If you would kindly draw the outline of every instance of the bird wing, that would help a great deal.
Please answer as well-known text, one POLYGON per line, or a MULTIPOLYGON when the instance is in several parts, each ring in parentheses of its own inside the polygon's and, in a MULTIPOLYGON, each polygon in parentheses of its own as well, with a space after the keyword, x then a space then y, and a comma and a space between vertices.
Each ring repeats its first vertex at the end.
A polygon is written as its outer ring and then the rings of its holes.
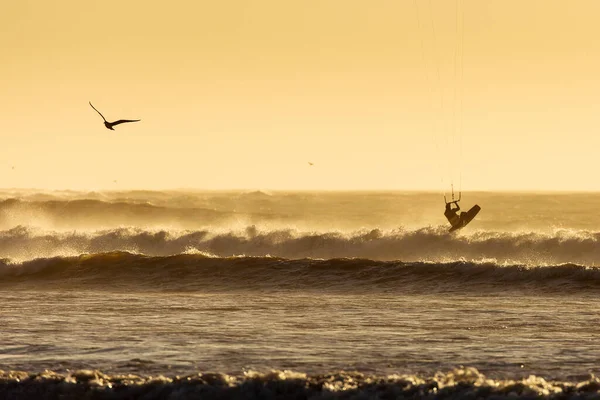
POLYGON ((91 100, 89 103, 92 108, 102 117, 105 122, 107 122, 104 116, 92 105, 91 100))
POLYGON ((112 125, 110 126, 113 126, 118 125, 123 123, 136 122, 141 121, 139 120, 130 120, 120 119, 122 120, 118 120, 114 122, 109 123, 112 125))

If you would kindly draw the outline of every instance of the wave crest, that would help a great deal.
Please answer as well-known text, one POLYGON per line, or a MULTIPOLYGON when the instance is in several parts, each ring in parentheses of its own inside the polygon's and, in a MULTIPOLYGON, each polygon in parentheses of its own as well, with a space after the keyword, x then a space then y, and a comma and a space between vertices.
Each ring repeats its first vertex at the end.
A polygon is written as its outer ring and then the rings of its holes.
POLYGON ((535 233, 477 232, 470 234, 449 235, 443 227, 430 227, 414 230, 399 229, 386 231, 378 229, 349 232, 303 232, 293 229, 263 230, 255 226, 250 226, 242 230, 149 230, 138 228, 124 228, 85 232, 63 232, 47 231, 19 226, 0 233, 0 253, 5 257, 17 260, 59 256, 73 256, 85 253, 103 253, 117 251, 124 251, 152 256, 164 256, 188 253, 210 254, 220 257, 243 255, 258 257, 269 255, 290 259, 307 258, 365 258, 373 260, 431 261, 438 262, 463 259, 468 260, 491 260, 497 263, 515 263, 531 265, 573 263, 593 266, 600 257, 600 232, 559 230, 551 234, 535 233))
POLYGON ((560 398, 595 399, 598 395, 599 379, 592 375, 582 379, 569 381, 547 380, 540 376, 531 375, 527 378, 507 379, 491 379, 472 367, 460 367, 448 372, 440 371, 433 375, 411 374, 379 376, 357 372, 338 371, 319 375, 309 375, 298 372, 273 370, 269 372, 246 371, 243 375, 229 375, 222 373, 198 373, 184 377, 152 376, 140 376, 132 374, 106 374, 96 370, 80 370, 64 373, 59 373, 47 370, 40 373, 31 373, 20 371, 0 372, 0 393, 8 398, 45 399, 60 397, 71 398, 91 397, 105 399, 137 398, 142 392, 144 398, 155 399, 161 398, 184 399, 200 398, 207 399, 240 398, 256 399, 269 398, 310 398, 333 399, 364 398, 393 398, 416 399, 428 398, 445 399, 468 398, 487 399, 532 399, 560 398))

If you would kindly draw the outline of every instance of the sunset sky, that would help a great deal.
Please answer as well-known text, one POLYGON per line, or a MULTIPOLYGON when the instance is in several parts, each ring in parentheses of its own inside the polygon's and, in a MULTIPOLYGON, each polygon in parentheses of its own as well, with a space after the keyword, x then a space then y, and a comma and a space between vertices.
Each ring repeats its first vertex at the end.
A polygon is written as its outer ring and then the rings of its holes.
POLYGON ((600 2, 596 0, 301 0, 140 1, 23 0, 4 2, 0 16, 0 102, 2 150, 0 161, 0 186, 54 189, 194 188, 205 189, 440 189, 462 176, 462 190, 600 190, 597 168, 600 145, 600 2), (91 101, 109 121, 126 118, 143 120, 107 130, 87 102, 91 101))

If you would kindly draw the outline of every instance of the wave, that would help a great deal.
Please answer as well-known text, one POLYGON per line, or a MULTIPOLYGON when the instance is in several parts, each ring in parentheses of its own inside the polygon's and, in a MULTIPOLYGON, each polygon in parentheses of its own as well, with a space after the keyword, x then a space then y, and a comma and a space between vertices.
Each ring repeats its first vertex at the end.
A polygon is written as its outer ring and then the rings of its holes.
POLYGON ((41 373, 13 372, 0 372, 0 394, 7 398, 34 399, 53 399, 58 397, 66 399, 90 398, 101 399, 141 398, 148 399, 213 399, 236 398, 252 399, 275 398, 308 398, 331 399, 368 398, 439 399, 474 398, 513 399, 517 398, 536 399, 587 399, 598 398, 600 381, 593 376, 574 381, 551 381, 534 375, 519 379, 490 379, 474 368, 462 367, 448 372, 439 372, 432 376, 413 374, 381 376, 341 371, 329 374, 311 375, 290 371, 273 371, 266 373, 248 371, 239 376, 220 373, 199 373, 182 377, 150 376, 146 377, 132 374, 116 374, 108 375, 96 370, 82 370, 65 373, 46 371, 41 373))
POLYGON ((267 221, 275 218, 265 213, 239 212, 232 210, 219 210, 214 208, 198 207, 185 207, 158 205, 146 201, 133 199, 108 201, 93 199, 51 200, 26 201, 19 199, 11 198, 0 201, 0 227, 6 228, 17 225, 22 225, 62 229, 69 229, 110 228, 124 226, 153 226, 187 228, 196 228, 202 226, 233 224, 241 219, 248 223, 255 221, 267 221))
MULTIPOLYGON (((0 229, 7 229, 19 225, 51 229, 106 229, 130 226, 163 228, 196 229, 204 227, 219 227, 266 223, 287 226, 304 222, 306 215, 303 202, 294 195, 281 196, 275 199, 269 194, 264 192, 207 194, 203 196, 184 193, 175 194, 169 193, 136 191, 123 193, 69 193, 53 194, 35 193, 28 196, 10 197, 0 201, 0 229)), ((311 215, 322 224, 325 219, 328 225, 345 225, 346 216, 331 214, 329 209, 335 205, 318 203, 311 211, 311 215)))
POLYGON ((573 263, 593 266, 600 258, 600 232, 589 231, 559 230, 547 234, 531 232, 514 233, 481 231, 469 234, 449 235, 444 227, 431 227, 414 230, 383 230, 377 229, 346 232, 304 232, 293 229, 263 229, 252 225, 240 230, 209 229, 201 230, 156 230, 136 228, 122 228, 84 232, 80 231, 66 232, 49 231, 21 226, 0 232, 0 256, 17 260, 26 260, 35 258, 124 251, 152 256, 165 256, 197 252, 208 253, 221 257, 243 255, 256 257, 272 256, 290 259, 307 258, 363 258, 382 261, 400 260, 405 262, 414 261, 488 260, 498 263, 516 263, 530 265, 573 263))
POLYGON ((591 290, 596 291, 600 288, 600 268, 571 264, 541 266, 501 265, 491 262, 455 262, 441 263, 386 261, 379 261, 364 259, 331 259, 327 260, 307 259, 291 260, 273 257, 237 257, 221 258, 203 254, 186 254, 163 257, 153 257, 123 252, 115 252, 74 257, 55 257, 16 263, 5 260, 0 264, 1 285, 18 286, 40 286, 56 288, 81 287, 93 287, 110 290, 135 290, 182 291, 279 290, 363 292, 431 292, 515 290, 529 291, 538 290, 569 294, 591 290))

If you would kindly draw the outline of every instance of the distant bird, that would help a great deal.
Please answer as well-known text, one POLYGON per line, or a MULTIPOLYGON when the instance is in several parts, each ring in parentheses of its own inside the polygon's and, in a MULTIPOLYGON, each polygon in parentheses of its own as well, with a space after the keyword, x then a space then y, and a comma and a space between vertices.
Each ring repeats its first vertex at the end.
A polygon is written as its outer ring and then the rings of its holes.
POLYGON ((309 166, 313 166, 314 164, 315 163, 309 162, 308 161, 309 166))
POLYGON ((139 120, 127 120, 123 119, 112 122, 108 122, 100 112, 92 105, 91 100, 89 103, 92 108, 103 118, 104 122, 104 124, 107 129, 114 130, 113 127, 114 126, 124 123, 133 122, 137 122, 141 120, 137 119, 139 120))

